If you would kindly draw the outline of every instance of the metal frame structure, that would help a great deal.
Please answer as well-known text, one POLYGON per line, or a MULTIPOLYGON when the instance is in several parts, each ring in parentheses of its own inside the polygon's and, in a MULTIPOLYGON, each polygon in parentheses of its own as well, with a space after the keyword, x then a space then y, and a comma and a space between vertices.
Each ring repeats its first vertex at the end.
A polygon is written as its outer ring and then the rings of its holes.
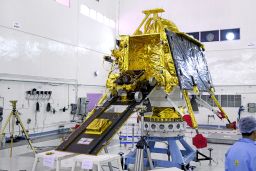
MULTIPOLYGON (((183 169, 188 166, 190 162, 195 160, 196 158, 196 151, 184 140, 184 136, 179 136, 175 137, 147 137, 146 140, 149 146, 149 149, 151 153, 156 153, 165 154, 168 156, 168 160, 152 159, 154 168, 155 167, 176 167, 182 169, 183 169), (155 147, 155 142, 167 142, 168 144, 168 148, 159 148, 155 147), (178 142, 180 142, 184 148, 184 150, 181 150, 178 146, 178 142)), ((127 166, 130 164, 134 164, 135 162, 136 151, 132 151, 127 155, 125 157, 125 165, 127 166)), ((148 158, 144 158, 144 165, 145 167, 149 167, 149 162, 148 158)), ((146 153, 145 151, 144 149, 144 153, 146 153)))

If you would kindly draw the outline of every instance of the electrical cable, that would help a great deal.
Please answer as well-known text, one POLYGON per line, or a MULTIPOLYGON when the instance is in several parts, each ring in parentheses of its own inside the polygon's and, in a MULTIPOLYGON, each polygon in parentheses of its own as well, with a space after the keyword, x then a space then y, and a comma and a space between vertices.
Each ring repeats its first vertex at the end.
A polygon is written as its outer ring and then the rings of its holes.
POLYGON ((40 107, 39 102, 36 102, 36 112, 39 112, 40 111, 40 107))
POLYGON ((37 125, 37 110, 35 113, 35 118, 34 129, 33 127, 34 132, 35 132, 37 125))
POLYGON ((40 106, 39 102, 36 102, 36 107, 35 114, 35 118, 34 131, 37 130, 38 132, 38 121, 37 119, 38 115, 37 117, 38 113, 39 111, 40 113, 40 106))
POLYGON ((48 112, 52 111, 51 110, 51 104, 49 103, 47 103, 46 110, 48 112))

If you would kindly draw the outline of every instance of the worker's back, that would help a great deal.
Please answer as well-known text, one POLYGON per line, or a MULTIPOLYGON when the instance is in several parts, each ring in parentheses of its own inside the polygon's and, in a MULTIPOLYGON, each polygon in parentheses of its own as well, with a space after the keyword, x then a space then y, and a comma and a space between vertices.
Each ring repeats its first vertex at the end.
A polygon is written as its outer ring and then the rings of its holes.
POLYGON ((252 140, 247 138, 243 138, 239 140, 228 150, 228 152, 226 153, 225 170, 226 171, 256 171, 256 146, 255 141, 252 140))

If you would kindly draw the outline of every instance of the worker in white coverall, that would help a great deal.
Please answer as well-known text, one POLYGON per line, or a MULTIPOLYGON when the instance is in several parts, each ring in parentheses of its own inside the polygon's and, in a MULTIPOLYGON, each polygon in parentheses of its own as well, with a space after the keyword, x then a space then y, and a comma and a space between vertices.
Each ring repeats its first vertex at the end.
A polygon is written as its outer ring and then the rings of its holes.
POLYGON ((242 138, 240 139, 233 145, 231 147, 226 154, 225 165, 225 171, 256 171, 256 142, 255 144, 256 138, 256 119, 253 117, 245 117, 240 119, 239 124, 239 129, 242 134, 242 138))

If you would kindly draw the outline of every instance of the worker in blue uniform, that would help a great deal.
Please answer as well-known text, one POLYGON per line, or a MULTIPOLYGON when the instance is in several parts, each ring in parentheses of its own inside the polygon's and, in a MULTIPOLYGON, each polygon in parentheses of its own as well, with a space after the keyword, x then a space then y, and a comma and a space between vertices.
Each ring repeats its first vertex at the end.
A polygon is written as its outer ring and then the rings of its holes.
POLYGON ((245 117, 240 119, 239 124, 239 129, 242 134, 242 138, 239 140, 230 148, 226 154, 225 165, 225 171, 256 171, 256 142, 255 144, 256 138, 256 119, 253 117, 245 117))

